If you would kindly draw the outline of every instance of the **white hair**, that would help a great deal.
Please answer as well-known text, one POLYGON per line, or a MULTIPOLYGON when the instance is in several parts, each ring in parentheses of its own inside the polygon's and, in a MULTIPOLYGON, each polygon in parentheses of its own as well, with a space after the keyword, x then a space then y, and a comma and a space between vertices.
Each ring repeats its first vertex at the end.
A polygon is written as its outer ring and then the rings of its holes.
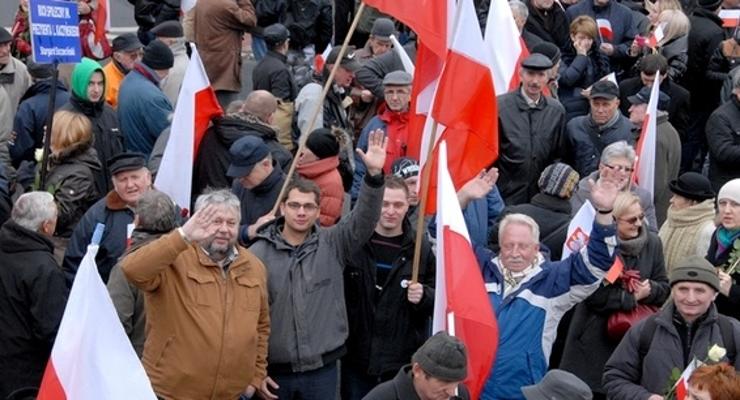
POLYGON ((211 204, 218 205, 224 205, 235 209, 237 215, 241 216, 241 205, 239 199, 228 189, 215 190, 207 191, 199 196, 198 197, 195 204, 195 212, 211 204))
POLYGON ((22 195, 18 198, 11 212, 11 218, 14 222, 23 227, 32 231, 38 231, 44 222, 51 220, 57 216, 57 207, 54 201, 54 197, 50 193, 41 191, 33 191, 22 195))
POLYGON ((605 147, 601 154, 600 161, 603 164, 609 164, 613 160, 617 158, 624 158, 628 160, 630 164, 634 164, 636 157, 636 153, 633 147, 625 141, 617 141, 605 147))
POLYGON ((527 7, 522 1, 516 0, 512 0, 508 2, 513 14, 517 14, 523 18, 525 21, 528 17, 529 13, 529 11, 527 7))
POLYGON ((499 237, 499 243, 502 243, 503 233, 508 225, 513 224, 526 226, 530 228, 532 235, 533 243, 539 243, 540 230, 538 224, 531 217, 524 214, 518 213, 513 213, 505 216, 499 225, 499 229, 498 233, 499 237))

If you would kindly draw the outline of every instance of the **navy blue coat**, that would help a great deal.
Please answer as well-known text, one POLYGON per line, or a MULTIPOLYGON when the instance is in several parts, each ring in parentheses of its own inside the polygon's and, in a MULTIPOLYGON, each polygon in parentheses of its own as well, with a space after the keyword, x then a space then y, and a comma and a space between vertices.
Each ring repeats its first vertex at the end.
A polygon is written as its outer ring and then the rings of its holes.
POLYGON ((624 140, 634 145, 634 136, 633 132, 634 126, 630 120, 621 114, 618 109, 616 111, 619 115, 618 120, 610 126, 603 128, 596 125, 589 115, 580 116, 569 121, 566 126, 566 135, 570 155, 569 162, 582 178, 593 172, 597 170, 603 148, 615 142, 624 140))
MULTIPOLYGON (((51 87, 51 80, 42 80, 34 83, 26 92, 20 102, 14 121, 13 130, 16 134, 15 141, 8 146, 13 166, 17 168, 22 160, 34 161, 34 150, 41 147, 43 143, 44 127, 47 123, 49 95, 51 87)), ((58 81, 55 102, 55 111, 69 101, 70 95, 63 83, 58 81)))
POLYGON ((607 19, 611 25, 613 36, 611 41, 604 39, 604 41, 613 44, 615 48, 614 54, 610 57, 612 60, 623 59, 627 57, 629 47, 637 34, 636 24, 633 21, 633 15, 630 9, 614 0, 610 0, 608 4, 604 7, 599 7, 595 6, 593 0, 581 0, 580 2, 568 8, 566 12, 569 25, 577 16, 586 15, 596 19, 607 19))

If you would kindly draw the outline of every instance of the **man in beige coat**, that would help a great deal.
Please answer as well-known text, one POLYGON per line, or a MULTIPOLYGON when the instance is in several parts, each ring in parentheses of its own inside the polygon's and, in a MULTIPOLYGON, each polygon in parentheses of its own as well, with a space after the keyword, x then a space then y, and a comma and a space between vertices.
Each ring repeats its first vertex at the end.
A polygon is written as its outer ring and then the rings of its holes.
POLYGON ((266 376, 267 345, 270 327, 265 266, 252 253, 237 244, 240 213, 240 201, 226 189, 201 195, 196 202, 194 214, 183 227, 163 236, 128 255, 121 262, 121 267, 127 279, 145 293, 148 329, 142 361, 156 393, 160 398, 183 400, 218 399, 238 399, 242 394, 251 398, 266 376))
POLYGON ((242 34, 256 26, 256 16, 251 0, 210 0, 197 2, 194 8, 195 12, 193 22, 194 38, 212 87, 216 92, 219 102, 224 109, 233 101, 241 90, 241 60, 242 34))

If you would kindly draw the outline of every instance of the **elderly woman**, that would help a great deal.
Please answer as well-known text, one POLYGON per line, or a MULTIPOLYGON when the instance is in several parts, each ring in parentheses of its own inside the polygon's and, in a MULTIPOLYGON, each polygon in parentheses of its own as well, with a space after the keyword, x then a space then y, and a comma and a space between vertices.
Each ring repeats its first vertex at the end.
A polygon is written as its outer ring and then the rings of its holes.
POLYGON ((598 398, 606 393, 601 384, 603 367, 620 341, 609 336, 607 327, 609 318, 613 313, 634 310, 640 303, 660 307, 667 298, 670 290, 665 269, 661 242, 657 235, 645 229, 644 213, 638 197, 630 192, 621 192, 614 203, 613 215, 616 221, 619 246, 619 255, 624 265, 624 271, 634 271, 639 273, 639 280, 634 291, 624 289, 621 279, 612 284, 604 281, 596 291, 582 303, 576 307, 566 343, 560 368, 575 374, 587 383, 598 398))
POLYGON ((613 182, 624 191, 630 191, 639 197, 647 221, 648 229, 654 233, 658 233, 658 228, 654 206, 649 192, 631 183, 631 176, 634 170, 636 155, 634 148, 625 141, 619 141, 606 146, 601 154, 598 170, 589 175, 580 181, 578 188, 571 198, 572 212, 574 216, 586 200, 590 200, 591 194, 589 180, 595 181, 605 179, 613 182))
POLYGON ((69 237, 80 219, 90 206, 102 196, 96 185, 96 178, 101 172, 101 165, 96 152, 92 146, 92 127, 90 121, 84 114, 68 111, 58 111, 54 115, 50 146, 51 150, 49 170, 46 183, 46 191, 52 193, 59 208, 58 218, 55 235, 64 238, 69 237))
POLYGON ((720 293, 715 302, 720 313, 740 319, 740 285, 735 283, 740 281, 740 267, 737 262, 732 262, 732 254, 740 255, 740 250, 734 250, 740 247, 740 178, 731 180, 721 187, 717 197, 719 224, 712 237, 706 258, 710 263, 719 268, 720 286, 720 293))
POLYGON ((659 235, 663 244, 666 267, 669 272, 682 260, 690 256, 706 256, 710 241, 715 228, 714 219, 715 214, 714 205, 714 198, 715 194, 708 179, 702 175, 694 172, 687 172, 668 184, 673 195, 671 198, 666 221, 660 228, 659 235))
POLYGON ((598 28, 595 20, 588 16, 578 16, 570 23, 570 39, 568 45, 563 49, 561 61, 558 93, 559 99, 566 109, 567 119, 578 116, 587 114, 589 110, 588 100, 581 92, 609 73, 609 61, 606 55, 599 51, 598 28))

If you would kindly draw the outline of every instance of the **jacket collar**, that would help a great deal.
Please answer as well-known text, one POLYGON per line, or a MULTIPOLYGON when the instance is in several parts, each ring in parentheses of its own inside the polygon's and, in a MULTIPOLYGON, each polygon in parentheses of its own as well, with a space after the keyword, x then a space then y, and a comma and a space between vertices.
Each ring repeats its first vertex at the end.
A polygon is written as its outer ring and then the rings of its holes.
POLYGON ((115 190, 111 190, 106 196, 106 207, 111 210, 118 211, 127 209, 131 208, 123 201, 115 190))
POLYGON ((288 62, 287 61, 287 56, 272 50, 268 50, 266 54, 266 55, 277 59, 284 63, 288 62))
POLYGON ((250 190, 255 194, 261 194, 266 193, 273 189, 275 185, 283 181, 284 174, 275 160, 273 160, 273 170, 260 184, 250 190))
POLYGON ((524 111, 529 110, 540 110, 544 109, 547 103, 546 96, 543 94, 540 95, 540 99, 537 102, 534 107, 530 107, 530 102, 523 93, 521 84, 520 87, 516 89, 516 94, 515 96, 517 105, 519 109, 524 111))
POLYGON ((407 364, 401 368, 392 381, 396 394, 396 398, 407 400, 418 400, 420 399, 414 388, 411 369, 411 365, 407 364))

